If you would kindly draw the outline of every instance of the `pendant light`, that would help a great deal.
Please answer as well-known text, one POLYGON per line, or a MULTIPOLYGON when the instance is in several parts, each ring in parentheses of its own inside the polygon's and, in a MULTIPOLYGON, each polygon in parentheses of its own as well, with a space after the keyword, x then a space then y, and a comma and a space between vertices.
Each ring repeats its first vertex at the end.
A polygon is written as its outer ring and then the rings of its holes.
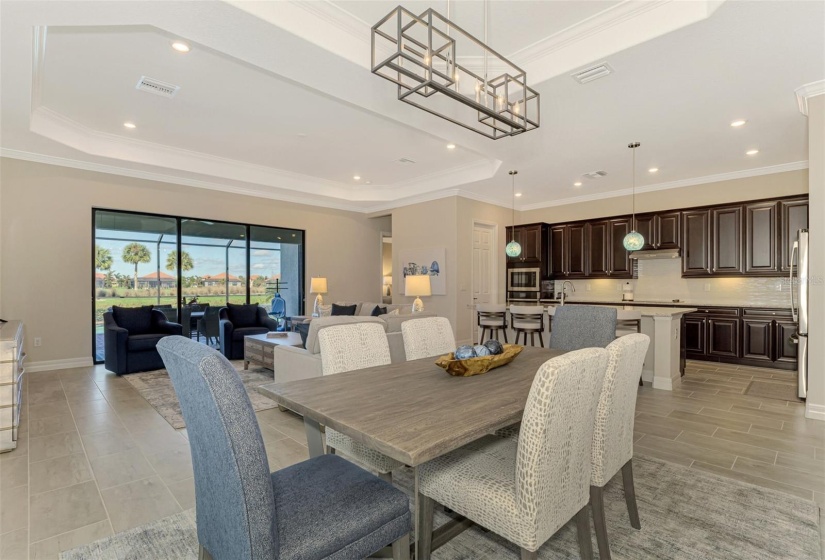
POLYGON ((515 258, 521 254, 521 245, 514 239, 515 233, 515 175, 519 172, 516 170, 510 170, 509 174, 511 177, 513 201, 513 211, 512 230, 511 241, 506 246, 505 253, 506 251, 507 256, 515 258))
POLYGON ((633 142, 627 145, 632 151, 632 205, 632 212, 631 232, 626 235, 623 240, 623 244, 626 250, 631 251, 636 251, 641 249, 645 243, 644 237, 639 233, 635 231, 635 150, 640 146, 640 142, 633 142))

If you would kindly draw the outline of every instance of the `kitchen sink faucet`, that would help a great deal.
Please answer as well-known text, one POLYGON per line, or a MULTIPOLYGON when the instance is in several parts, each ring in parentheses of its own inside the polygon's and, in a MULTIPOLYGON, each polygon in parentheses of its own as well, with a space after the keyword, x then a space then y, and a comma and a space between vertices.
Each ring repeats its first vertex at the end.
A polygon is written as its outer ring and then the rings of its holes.
POLYGON ((562 285, 561 300, 561 305, 564 305, 566 297, 566 288, 568 284, 569 284, 572 289, 573 293, 575 293, 575 287, 574 285, 571 281, 567 280, 569 281, 564 281, 562 285))

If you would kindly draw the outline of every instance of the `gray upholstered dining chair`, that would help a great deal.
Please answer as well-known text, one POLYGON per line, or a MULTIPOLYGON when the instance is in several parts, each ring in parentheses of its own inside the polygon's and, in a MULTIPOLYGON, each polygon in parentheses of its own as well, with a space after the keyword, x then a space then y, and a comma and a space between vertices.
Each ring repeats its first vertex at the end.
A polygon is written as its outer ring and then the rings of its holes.
POLYGON ((641 528, 635 496, 632 469, 634 421, 639 379, 650 340, 645 334, 631 334, 618 338, 607 347, 608 364, 600 394, 593 437, 591 485, 590 490, 591 504, 600 559, 607 560, 611 558, 607 534, 603 496, 605 486, 621 469, 626 500, 631 526, 637 529, 641 528))
POLYGON ((402 336, 407 361, 443 355, 455 351, 456 345, 454 334, 449 319, 442 317, 428 317, 426 318, 408 320, 401 324, 402 336))
MULTIPOLYGON (((377 322, 344 324, 327 327, 318 331, 318 335, 322 365, 322 376, 383 365, 391 364, 390 350, 384 326, 377 322)), ((380 477, 389 482, 392 480, 392 471, 403 466, 403 464, 331 428, 326 428, 326 444, 331 453, 340 452, 353 458, 379 473, 380 477)))
POLYGON ((538 370, 529 394, 523 418, 521 435, 518 440, 488 436, 433 460, 419 467, 419 520, 421 559, 429 560, 432 546, 433 510, 437 502, 474 521, 521 547, 521 560, 536 560, 540 546, 570 520, 576 518, 581 558, 592 559, 592 546, 588 510, 592 445, 596 408, 608 358, 607 350, 592 348, 568 353, 547 361, 538 370))
POLYGON ((555 307, 551 319, 551 334, 549 344, 549 348, 569 351, 592 347, 604 348, 616 338, 617 314, 616 309, 607 307, 580 305, 564 305, 555 307))
POLYGON ((544 317, 545 309, 541 306, 524 306, 510 305, 511 325, 516 334, 515 344, 518 344, 520 335, 523 335, 524 341, 524 345, 527 345, 527 335, 530 334, 531 345, 535 345, 535 334, 539 334, 539 346, 543 347, 544 317))
POLYGON ((176 391, 187 426, 195 478, 197 532, 201 559, 229 560, 242 559, 358 559, 367 557, 393 543, 393 559, 408 560, 411 518, 408 499, 404 493, 357 466, 339 457, 323 455, 271 473, 256 416, 238 373, 218 351, 186 338, 175 336, 160 341, 158 348, 176 391))
POLYGON ((480 329, 479 344, 483 344, 485 337, 485 333, 489 332, 489 335, 499 341, 499 332, 503 332, 504 342, 507 343, 507 330, 508 326, 507 317, 507 306, 503 304, 479 304, 476 306, 477 316, 477 325, 480 329))

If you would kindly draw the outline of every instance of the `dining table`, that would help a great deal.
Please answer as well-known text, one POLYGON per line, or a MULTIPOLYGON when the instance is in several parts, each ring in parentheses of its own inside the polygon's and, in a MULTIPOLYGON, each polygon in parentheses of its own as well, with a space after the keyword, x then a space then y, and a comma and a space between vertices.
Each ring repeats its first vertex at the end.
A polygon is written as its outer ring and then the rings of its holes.
MULTIPOLYGON (((416 537, 418 533, 418 466, 521 420, 536 372, 544 362, 566 351, 527 346, 512 362, 483 374, 469 377, 452 376, 435 364, 435 357, 395 363, 326 376, 286 382, 260 385, 258 391, 303 417, 310 458, 325 454, 322 426, 334 429, 373 449, 413 468, 416 537)), ((470 526, 472 522, 460 517, 434 531, 432 542, 434 550, 470 526)), ((416 559, 418 555, 416 539, 413 543, 416 559)))

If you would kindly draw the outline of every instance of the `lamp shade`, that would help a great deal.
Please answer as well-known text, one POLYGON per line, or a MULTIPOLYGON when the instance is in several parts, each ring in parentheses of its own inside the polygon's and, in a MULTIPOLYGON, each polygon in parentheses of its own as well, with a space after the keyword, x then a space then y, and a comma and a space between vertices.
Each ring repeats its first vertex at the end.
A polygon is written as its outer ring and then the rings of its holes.
POLYGON ((327 285, 327 279, 322 277, 312 277, 311 280, 310 293, 319 294, 326 294, 328 290, 327 285))
POLYGON ((392 276, 384 276, 383 279, 383 285, 391 285, 392 283, 392 276))
POLYGON ((405 296, 431 296, 431 287, 429 275, 410 275, 405 277, 405 296))

